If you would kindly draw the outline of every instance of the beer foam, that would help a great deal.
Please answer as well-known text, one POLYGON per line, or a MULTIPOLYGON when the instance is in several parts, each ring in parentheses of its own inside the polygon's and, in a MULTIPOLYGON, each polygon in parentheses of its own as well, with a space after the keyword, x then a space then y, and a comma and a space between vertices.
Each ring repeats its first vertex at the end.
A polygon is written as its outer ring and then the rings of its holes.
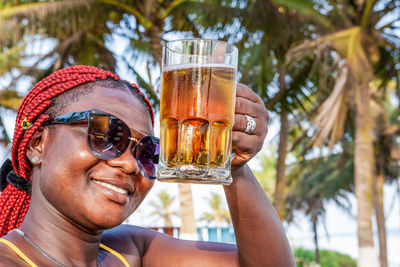
POLYGON ((178 70, 193 68, 209 67, 216 68, 228 68, 236 70, 236 68, 231 65, 218 63, 191 63, 187 64, 180 64, 172 65, 163 68, 163 72, 178 70))

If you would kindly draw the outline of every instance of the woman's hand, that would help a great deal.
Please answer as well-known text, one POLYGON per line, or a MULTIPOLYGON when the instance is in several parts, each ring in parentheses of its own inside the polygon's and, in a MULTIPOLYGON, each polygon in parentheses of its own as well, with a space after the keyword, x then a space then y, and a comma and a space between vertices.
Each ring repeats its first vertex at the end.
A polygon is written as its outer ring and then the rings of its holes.
POLYGON ((264 140, 268 131, 268 126, 269 116, 267 111, 261 98, 247 86, 239 83, 237 86, 236 98, 235 115, 235 122, 232 135, 232 148, 234 153, 236 154, 232 161, 232 171, 235 171, 244 165, 260 151, 263 145, 264 140), (246 133, 245 131, 247 124, 246 115, 253 117, 256 123, 256 127, 252 133, 246 133))

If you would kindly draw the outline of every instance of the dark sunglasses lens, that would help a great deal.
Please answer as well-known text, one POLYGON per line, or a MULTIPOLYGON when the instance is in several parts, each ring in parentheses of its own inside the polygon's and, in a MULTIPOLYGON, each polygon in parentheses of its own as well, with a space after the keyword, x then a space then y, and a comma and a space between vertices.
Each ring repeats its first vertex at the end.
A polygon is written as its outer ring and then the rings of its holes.
POLYGON ((142 138, 138 144, 135 149, 135 157, 142 167, 145 173, 147 174, 148 178, 154 179, 156 178, 156 174, 159 157, 159 139, 155 137, 149 136, 145 136, 147 137, 142 138))
POLYGON ((105 160, 117 157, 121 155, 125 151, 129 144, 129 140, 130 134, 129 129, 124 122, 117 118, 113 116, 105 115, 101 115, 91 114, 89 119, 88 134, 88 141, 89 147, 94 155, 101 159, 105 160))

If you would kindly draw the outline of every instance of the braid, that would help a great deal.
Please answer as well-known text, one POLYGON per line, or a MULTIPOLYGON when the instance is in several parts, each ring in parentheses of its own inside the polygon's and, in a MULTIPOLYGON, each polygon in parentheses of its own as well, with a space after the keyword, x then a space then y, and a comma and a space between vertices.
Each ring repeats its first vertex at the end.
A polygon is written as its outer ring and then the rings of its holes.
POLYGON ((22 222, 25 215, 30 202, 30 196, 24 191, 19 190, 12 185, 8 185, 1 195, 0 200, 0 206, 2 206, 2 211, 0 214, 0 225, 2 226, 0 230, 0 236, 6 235, 8 232, 17 227, 19 227, 22 222))
MULTIPOLYGON (((16 175, 28 180, 31 180, 32 167, 26 155, 26 150, 33 135, 43 124, 48 119, 50 115, 45 113, 52 104, 52 100, 59 95, 80 85, 100 80, 104 80, 108 79, 123 83, 118 76, 110 72, 95 67, 79 65, 58 70, 37 83, 25 97, 19 109, 17 114, 12 147, 11 151, 12 161, 12 165, 16 175)), ((10 184, 5 187, 0 196, 0 236, 4 235, 21 224, 28 209, 31 197, 27 192, 20 190, 10 184)), ((135 84, 129 84, 129 89, 136 95, 140 95, 140 100, 144 103, 150 114, 153 126, 154 126, 154 113, 151 105, 149 101, 135 84)))
POLYGON ((12 230, 17 227, 19 227, 22 222, 25 215, 30 202, 30 195, 28 195, 25 191, 21 191, 24 192, 21 195, 20 190, 19 190, 15 188, 15 203, 13 207, 12 205, 12 211, 8 220, 7 232, 11 231, 12 230), (24 212, 20 212, 25 209, 23 208, 26 207, 24 212))

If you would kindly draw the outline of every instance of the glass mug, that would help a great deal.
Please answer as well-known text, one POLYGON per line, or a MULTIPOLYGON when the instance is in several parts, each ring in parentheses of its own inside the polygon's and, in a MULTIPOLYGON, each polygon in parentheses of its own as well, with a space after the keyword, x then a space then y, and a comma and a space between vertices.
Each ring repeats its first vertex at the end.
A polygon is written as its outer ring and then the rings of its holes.
POLYGON ((160 157, 157 175, 157 179, 161 181, 216 184, 230 184, 232 180, 230 173, 231 149, 231 138, 234 121, 238 51, 236 47, 221 41, 202 39, 185 39, 168 42, 163 47, 161 94, 160 105, 160 157))

